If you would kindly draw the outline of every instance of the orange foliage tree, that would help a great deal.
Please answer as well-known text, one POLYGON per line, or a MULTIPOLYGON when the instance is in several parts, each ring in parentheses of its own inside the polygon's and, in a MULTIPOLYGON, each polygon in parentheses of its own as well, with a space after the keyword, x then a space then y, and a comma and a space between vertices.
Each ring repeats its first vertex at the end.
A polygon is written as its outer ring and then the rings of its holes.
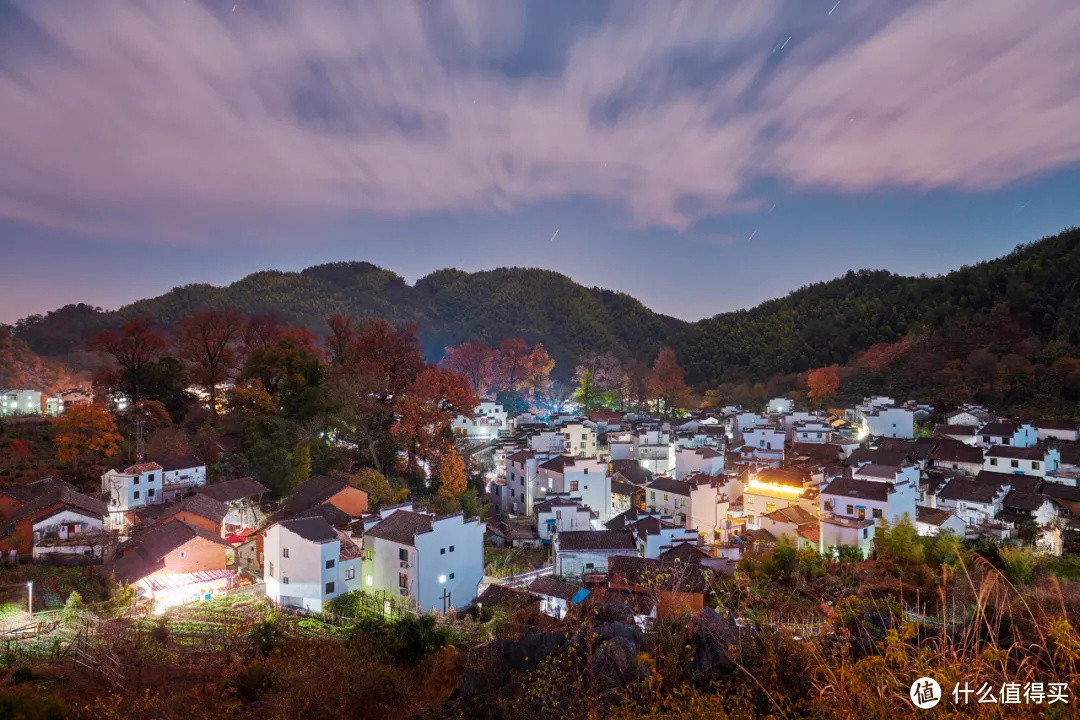
POLYGON ((440 500, 449 500, 459 497, 467 490, 467 480, 464 461, 455 448, 451 447, 441 459, 439 463, 439 485, 437 496, 440 500))
POLYGON ((815 369, 808 374, 807 381, 809 400, 816 405, 823 405, 835 396, 840 384, 840 380, 836 365, 815 369))
POLYGON ((653 398, 657 400, 659 410, 663 413, 669 414, 686 403, 689 395, 689 389, 685 382, 686 371, 677 363, 675 352, 672 348, 666 347, 661 349, 654 363, 649 378, 649 390, 653 398))
POLYGON ((117 330, 104 330, 87 341, 87 349, 112 356, 119 370, 105 370, 105 383, 119 388, 129 396, 133 406, 139 403, 141 396, 140 389, 147 366, 160 357, 167 345, 165 337, 150 326, 151 318, 144 316, 138 316, 124 323, 117 330))
POLYGON ((418 460, 434 463, 453 450, 452 420, 459 414, 471 415, 476 407, 477 399, 467 381, 463 376, 444 368, 427 366, 420 373, 411 387, 404 393, 395 398, 394 408, 397 419, 391 429, 392 435, 401 443, 407 454, 410 469, 414 471, 418 460))
POLYGON ((485 343, 478 341, 470 341, 455 347, 445 347, 445 355, 440 364, 445 368, 463 376, 470 384, 474 393, 478 396, 483 396, 490 390, 496 380, 496 351, 485 343))
POLYGON ((56 433, 55 442, 58 464, 71 466, 77 474, 90 465, 117 453, 122 437, 118 432, 113 415, 100 405, 73 406, 55 421, 56 433))

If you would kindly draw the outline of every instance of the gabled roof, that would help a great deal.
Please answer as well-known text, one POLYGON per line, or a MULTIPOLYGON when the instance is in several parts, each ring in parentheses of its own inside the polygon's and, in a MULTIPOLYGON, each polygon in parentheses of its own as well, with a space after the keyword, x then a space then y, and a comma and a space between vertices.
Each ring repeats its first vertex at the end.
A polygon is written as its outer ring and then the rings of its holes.
POLYGON ((478 605, 489 606, 518 606, 531 604, 537 601, 529 593, 502 585, 491 584, 473 602, 478 605))
POLYGON ((186 469, 191 469, 201 467, 205 467, 206 463, 194 455, 190 454, 175 455, 156 460, 160 468, 166 471, 172 471, 186 469))
POLYGON ((629 482, 642 487, 652 480, 653 474, 642 466, 636 460, 628 459, 621 459, 619 460, 612 460, 610 464, 612 474, 617 473, 621 475, 629 482))
POLYGON ((848 459, 849 463, 853 466, 868 463, 873 464, 899 466, 904 464, 908 454, 906 450, 898 450, 863 448, 858 448, 851 453, 848 459))
POLYGON ((534 594, 562 599, 568 602, 572 601, 579 593, 582 589, 579 586, 550 577, 539 577, 532 582, 528 587, 529 591, 534 594))
POLYGON ((897 475, 902 469, 900 465, 884 465, 872 463, 868 463, 855 469, 853 474, 885 479, 895 479, 897 475))
POLYGON ((76 487, 57 477, 49 476, 32 482, 0 488, 0 492, 24 503, 56 487, 63 487, 74 492, 78 492, 76 487))
POLYGON ((323 517, 317 517, 296 518, 284 520, 277 524, 306 540, 320 544, 337 539, 337 533, 323 517))
POLYGON ((326 501, 349 486, 347 481, 342 478, 334 478, 323 475, 313 475, 294 489, 290 496, 283 501, 274 518, 279 520, 294 516, 326 501))
POLYGON ((159 517, 159 521, 167 520, 182 511, 190 512, 219 524, 223 521, 228 512, 228 507, 222 502, 199 492, 186 497, 179 501, 165 505, 159 517))
POLYGON ((579 500, 562 497, 553 497, 534 504, 533 512, 537 515, 541 512, 549 511, 555 508, 560 508, 571 507, 579 509, 583 509, 591 512, 591 509, 583 505, 579 500))
POLYGON ((654 478, 646 487, 650 490, 657 490, 663 492, 689 497, 691 488, 690 485, 685 482, 668 477, 661 477, 654 478))
POLYGON ((588 531, 562 531, 557 533, 557 540, 560 551, 587 550, 636 550, 636 544, 632 533, 624 530, 592 530, 588 531))
POLYGON ((122 544, 118 550, 117 557, 112 566, 112 570, 118 582, 122 584, 130 584, 162 568, 164 556, 193 540, 199 538, 223 546, 223 549, 231 547, 225 540, 210 532, 176 519, 174 519, 146 531, 122 544))
POLYGON ((627 483, 621 482, 616 480, 612 480, 610 485, 611 493, 614 495, 632 496, 643 488, 627 483))
POLYGON ((558 455, 540 464, 539 467, 556 473, 563 474, 567 465, 573 467, 575 458, 567 455, 558 455))
POLYGON ((123 470, 123 474, 134 475, 140 475, 147 472, 161 470, 162 468, 157 462, 143 462, 129 466, 123 470))
POLYGON ((388 516, 372 526, 365 531, 365 536, 383 539, 401 544, 415 547, 415 535, 432 531, 434 516, 407 510, 396 510, 388 516))
POLYGON ((523 464, 529 459, 535 457, 537 453, 531 450, 521 449, 505 457, 508 462, 523 464))
POLYGON ((1019 459, 1034 461, 1041 461, 1045 459, 1047 452, 1046 446, 1040 444, 1030 447, 1023 447, 996 445, 987 448, 984 456, 994 458, 1019 459))
POLYGON ((213 498, 221 502, 228 502, 247 498, 256 497, 269 492, 269 489, 251 477, 241 477, 207 485, 199 489, 198 492, 213 498))
POLYGON ((1040 429, 1053 430, 1076 431, 1080 430, 1080 422, 1071 420, 1039 420, 1033 423, 1036 428, 1040 429))
POLYGON ((995 420, 984 424, 978 428, 977 434, 983 436, 987 435, 997 437, 1010 437, 1014 435, 1020 427, 1017 422, 1006 420, 995 420))
POLYGON ((789 505, 770 512, 764 516, 774 521, 791 523, 798 526, 817 523, 817 518, 802 507, 797 505, 789 505))
POLYGON ((657 535, 664 529, 678 528, 680 526, 674 523, 656 517, 648 516, 631 523, 626 527, 636 535, 638 539, 643 540, 650 535, 657 535))
POLYGON ((1005 497, 1002 503, 1002 507, 1009 510, 1015 510, 1033 512, 1039 509, 1044 503, 1049 501, 1048 497, 1040 493, 1036 493, 1011 490, 1005 497))
POLYGON ((791 444, 791 451, 793 455, 802 455, 821 462, 834 462, 839 461, 842 456, 842 449, 837 445, 830 443, 805 443, 796 441, 791 444))
POLYGON ((940 508, 932 508, 921 506, 916 506, 916 521, 919 522, 939 527, 951 517, 953 516, 953 512, 940 508))
POLYGON ((765 467, 757 470, 755 476, 758 481, 776 484, 787 485, 794 487, 801 487, 807 484, 810 480, 810 472, 765 467))
POLYGON ((953 478, 937 494, 938 501, 945 500, 960 500, 985 504, 992 503, 1001 492, 1005 483, 980 481, 963 478, 953 478))
POLYGON ((700 563, 703 560, 712 558, 712 556, 705 548, 698 544, 693 542, 679 542, 669 549, 660 554, 659 559, 666 562, 680 562, 690 564, 700 563))
POLYGON ((975 482, 992 483, 1002 486, 1006 484, 1010 485, 1012 489, 1024 492, 1039 492, 1045 481, 1038 476, 1034 476, 982 470, 975 477, 975 482))
POLYGON ((1054 444, 1060 453, 1061 463, 1065 465, 1080 465, 1080 443, 1067 443, 1059 442, 1054 444))
POLYGON ((977 433, 978 427, 965 425, 947 425, 937 424, 934 429, 933 434, 943 436, 951 436, 974 437, 977 433))
POLYGON ((32 518, 48 508, 57 504, 80 512, 86 515, 100 519, 107 515, 107 506, 103 501, 76 491, 67 483, 59 482, 36 486, 33 495, 27 498, 0 527, 0 536, 8 536, 18 523, 28 518, 32 518))
POLYGON ((645 589, 658 589, 681 592, 705 593, 708 588, 708 577, 711 573, 704 570, 698 565, 690 565, 634 556, 617 556, 610 559, 608 572, 609 584, 624 584, 630 587, 645 589))
POLYGON ((869 500, 881 502, 886 502, 890 493, 893 489, 892 483, 869 480, 863 480, 845 477, 837 477, 826 484, 821 490, 822 494, 828 494, 847 498, 869 500))
POLYGON ((940 440, 927 458, 935 462, 949 462, 973 464, 983 464, 983 454, 982 449, 951 438, 945 438, 940 440))
POLYGON ((623 530, 627 528, 634 522, 643 517, 650 515, 658 515, 658 513, 648 513, 632 506, 630 509, 616 515, 604 524, 606 528, 612 530, 623 530))

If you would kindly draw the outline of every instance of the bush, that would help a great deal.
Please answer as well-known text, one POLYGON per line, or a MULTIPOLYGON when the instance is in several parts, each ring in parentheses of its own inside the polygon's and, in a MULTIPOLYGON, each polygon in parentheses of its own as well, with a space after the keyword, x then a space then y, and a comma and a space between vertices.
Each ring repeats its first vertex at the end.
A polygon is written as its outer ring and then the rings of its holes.
POLYGON ((272 613, 263 620, 255 624, 249 632, 248 638, 259 655, 265 657, 281 646, 285 639, 285 632, 280 617, 277 613, 272 613))
POLYGON ((260 700, 273 685, 273 675, 271 669, 265 663, 256 661, 231 677, 226 683, 226 688, 232 690, 242 699, 248 702, 260 700))
POLYGON ((395 650, 399 660, 406 664, 415 665, 427 654, 451 643, 452 633, 446 628, 440 627, 434 615, 422 615, 420 616, 407 616, 396 622, 395 627, 397 639, 395 650))
POLYGON ((1029 584, 1034 580, 1036 567, 1035 559, 1030 548, 1016 547, 1002 547, 997 554, 1003 574, 1014 584, 1025 585, 1029 584))
POLYGON ((64 705, 54 696, 35 693, 26 688, 0 688, 0 718, 22 720, 64 720, 67 715, 64 705))
MULTIPOLYGON (((23 665, 12 671, 9 680, 9 684, 15 685, 27 682, 33 679, 33 672, 29 666, 23 665)), ((4 717, 1 714, 0 717, 4 717)))

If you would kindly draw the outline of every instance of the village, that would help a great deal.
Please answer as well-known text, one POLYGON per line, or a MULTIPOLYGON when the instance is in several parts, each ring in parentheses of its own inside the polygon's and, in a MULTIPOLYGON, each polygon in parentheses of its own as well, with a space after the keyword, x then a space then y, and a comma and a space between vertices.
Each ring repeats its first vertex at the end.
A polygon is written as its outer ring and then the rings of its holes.
MULTIPOLYGON (((207 463, 195 455, 149 458, 102 473, 99 493, 86 493, 57 476, 0 489, 0 550, 9 562, 65 566, 99 565, 109 581, 134 589, 133 601, 155 614, 245 589, 297 614, 322 614, 342 595, 359 594, 384 611, 447 614, 509 602, 536 603, 543 613, 560 620, 582 603, 629 606, 642 629, 664 612, 699 611, 709 603, 711 579, 734 575, 744 554, 781 546, 813 551, 828 559, 874 557, 879 531, 905 524, 922 536, 952 535, 959 540, 1030 546, 1038 555, 1059 556, 1066 551, 1080 511, 1080 422, 999 418, 982 406, 961 406, 939 415, 930 405, 875 396, 850 409, 805 411, 783 396, 753 410, 732 406, 663 418, 599 408, 585 416, 571 412, 511 416, 494 399, 481 400, 472 416, 457 416, 452 428, 488 491, 482 516, 442 515, 410 501, 377 506, 365 491, 338 477, 312 475, 275 503, 268 488, 251 477, 208 477, 207 463), (661 602, 647 578, 664 577, 680 603, 661 602), (508 568, 492 561, 508 552, 524 559, 508 568)), ((40 591, 34 609, 49 610, 40 591)))

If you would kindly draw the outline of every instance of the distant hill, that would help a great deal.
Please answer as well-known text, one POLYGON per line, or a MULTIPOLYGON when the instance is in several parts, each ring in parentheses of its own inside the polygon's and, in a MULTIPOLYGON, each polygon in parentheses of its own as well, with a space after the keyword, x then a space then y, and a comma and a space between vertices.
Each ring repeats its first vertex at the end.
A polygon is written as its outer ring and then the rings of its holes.
POLYGON ((1018 248, 1005 257, 972 265, 942 276, 910 278, 883 271, 853 271, 831 281, 813 284, 755 307, 689 323, 651 311, 630 295, 580 285, 560 273, 539 269, 506 268, 472 273, 449 269, 434 272, 410 286, 397 274, 365 262, 331 263, 296 272, 266 271, 252 274, 228 286, 190 285, 109 312, 79 304, 19 321, 12 332, 38 354, 56 357, 78 352, 88 337, 133 315, 149 314, 165 327, 199 306, 230 305, 249 313, 276 313, 288 322, 323 332, 326 318, 334 312, 417 324, 428 357, 437 360, 443 347, 478 338, 492 343, 512 335, 543 342, 556 361, 556 375, 566 380, 582 353, 604 351, 649 362, 662 345, 672 345, 694 384, 707 387, 729 380, 756 379, 849 361, 866 348, 1003 304, 1022 319, 1037 338, 1080 344, 1080 228, 1018 248))

